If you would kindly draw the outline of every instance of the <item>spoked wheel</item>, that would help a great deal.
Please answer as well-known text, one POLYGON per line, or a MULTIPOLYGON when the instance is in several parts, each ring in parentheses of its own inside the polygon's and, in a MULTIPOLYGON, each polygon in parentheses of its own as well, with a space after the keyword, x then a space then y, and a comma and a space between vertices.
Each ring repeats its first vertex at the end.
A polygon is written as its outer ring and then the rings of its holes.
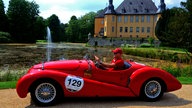
POLYGON ((157 80, 150 80, 145 83, 144 84, 141 90, 142 90, 141 93, 141 98, 147 101, 155 101, 159 100, 162 96, 164 92, 163 83, 162 85, 161 81, 157 80))
POLYGON ((41 81, 41 82, 35 84, 32 89, 31 93, 31 97, 34 103, 38 105, 43 106, 51 105, 55 104, 60 96, 59 95, 60 90, 59 90, 58 86, 54 83, 50 81, 46 81, 46 82, 41 81))

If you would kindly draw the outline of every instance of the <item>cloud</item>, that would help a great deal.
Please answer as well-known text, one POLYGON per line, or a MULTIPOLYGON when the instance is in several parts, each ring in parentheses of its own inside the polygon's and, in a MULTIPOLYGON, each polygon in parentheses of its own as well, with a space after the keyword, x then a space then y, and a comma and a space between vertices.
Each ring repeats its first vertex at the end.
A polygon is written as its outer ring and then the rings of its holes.
POLYGON ((72 0, 68 1, 60 0, 55 0, 55 3, 54 0, 36 0, 36 3, 39 4, 40 8, 40 16, 44 16, 42 17, 46 18, 50 17, 52 14, 56 14, 59 18, 62 23, 68 23, 69 19, 70 21, 71 16, 75 15, 76 17, 80 17, 89 12, 92 11, 96 12, 97 11, 104 8, 106 4, 102 2, 99 2, 95 3, 94 1, 88 0, 72 0), (47 3, 44 3, 45 2, 47 3))
MULTIPOLYGON (((80 17, 89 12, 92 11, 96 12, 97 11, 101 9, 104 9, 108 4, 108 0, 27 0, 30 1, 34 1, 40 6, 39 11, 40 9, 40 16, 44 16, 42 17, 46 18, 50 17, 52 14, 56 14, 59 18, 62 23, 68 23, 69 19, 70 21, 71 16, 76 15, 74 16, 80 17)), ((183 1, 187 1, 185 0, 165 0, 165 2, 168 8, 170 8, 174 6, 180 6, 180 2, 183 1)), ((123 0, 113 0, 115 8, 117 8, 123 0)), ((160 0, 153 0, 151 1, 155 2, 156 6, 159 6, 160 4, 160 0)), ((8 7, 9 0, 3 0, 5 4, 6 7, 8 7)))
MULTIPOLYGON (((65 5, 72 4, 73 4, 77 1, 75 0, 35 0, 35 2, 39 4, 52 5, 64 5, 67 4, 65 5)), ((32 1, 34 0, 30 0, 28 1, 32 1)))
POLYGON ((87 12, 80 10, 69 10, 68 8, 56 6, 53 6, 48 9, 43 11, 41 11, 40 16, 44 16, 42 17, 47 18, 49 17, 53 14, 57 15, 59 18, 62 24, 63 23, 68 23, 69 19, 70 21, 71 16, 75 15, 75 16, 79 17, 87 12))

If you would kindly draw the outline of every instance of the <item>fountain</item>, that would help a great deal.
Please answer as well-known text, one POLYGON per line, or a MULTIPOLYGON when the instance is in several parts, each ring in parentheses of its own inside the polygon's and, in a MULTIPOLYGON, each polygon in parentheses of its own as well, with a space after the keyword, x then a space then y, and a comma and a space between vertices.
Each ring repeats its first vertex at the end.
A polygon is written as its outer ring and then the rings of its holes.
POLYGON ((51 53, 52 45, 51 32, 49 27, 47 27, 47 55, 46 55, 47 57, 47 61, 50 61, 51 59, 51 53))

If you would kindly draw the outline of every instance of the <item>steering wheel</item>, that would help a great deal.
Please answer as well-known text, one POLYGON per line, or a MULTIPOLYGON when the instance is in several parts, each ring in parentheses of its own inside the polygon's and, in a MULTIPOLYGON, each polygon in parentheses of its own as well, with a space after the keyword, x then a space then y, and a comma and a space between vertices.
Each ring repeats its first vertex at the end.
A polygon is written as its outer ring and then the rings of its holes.
POLYGON ((96 67, 101 69, 106 70, 106 68, 105 67, 100 64, 102 63, 100 63, 97 61, 96 60, 95 65, 96 67))
POLYGON ((97 61, 95 62, 95 66, 99 68, 101 64, 97 61))

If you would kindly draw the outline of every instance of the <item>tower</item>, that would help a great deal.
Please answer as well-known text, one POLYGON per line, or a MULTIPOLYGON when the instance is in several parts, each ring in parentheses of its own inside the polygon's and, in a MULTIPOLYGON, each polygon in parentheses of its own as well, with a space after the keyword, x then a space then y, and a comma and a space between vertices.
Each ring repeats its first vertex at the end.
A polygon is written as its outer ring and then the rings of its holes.
POLYGON ((162 11, 166 10, 166 5, 164 1, 165 0, 160 0, 160 7, 159 5, 160 9, 160 12, 164 12, 162 11))
POLYGON ((105 16, 104 31, 104 36, 108 36, 115 37, 116 35, 116 25, 117 27, 116 18, 116 11, 114 9, 113 0, 109 0, 109 4, 107 8, 107 11, 105 12, 105 16))
POLYGON ((114 9, 113 0, 109 0, 109 5, 106 12, 104 13, 107 14, 115 14, 116 13, 114 9))

